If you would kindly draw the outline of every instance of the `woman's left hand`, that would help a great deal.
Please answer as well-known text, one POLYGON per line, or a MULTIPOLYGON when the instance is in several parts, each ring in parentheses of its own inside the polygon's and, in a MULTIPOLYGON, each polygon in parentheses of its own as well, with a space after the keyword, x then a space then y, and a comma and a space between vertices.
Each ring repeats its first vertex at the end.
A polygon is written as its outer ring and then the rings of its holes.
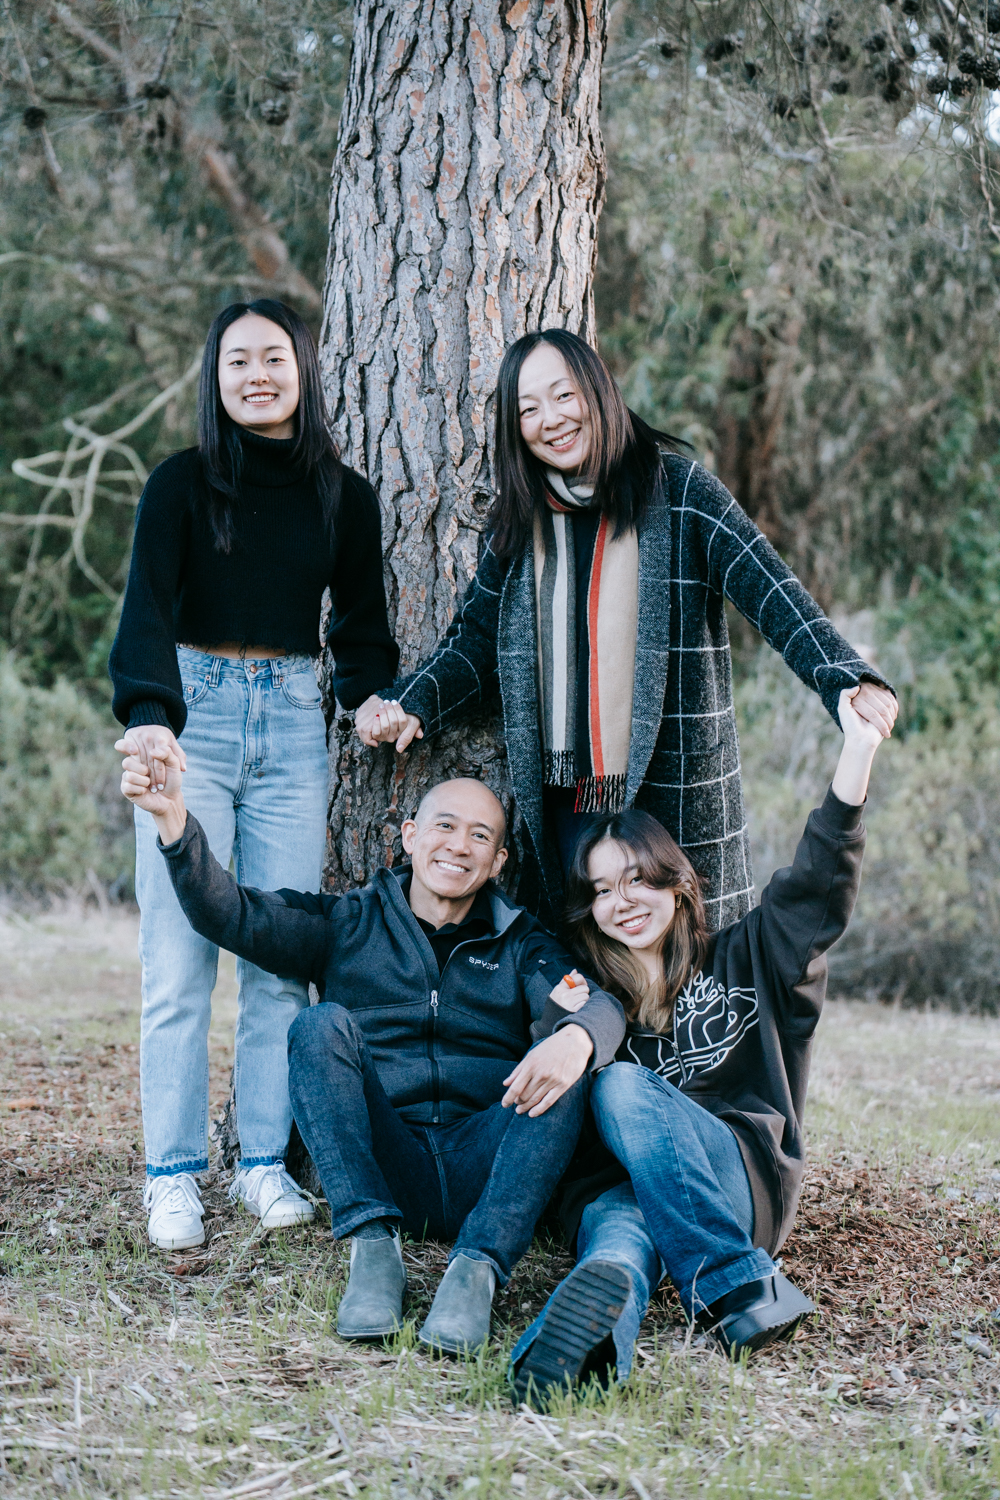
POLYGON ((585 977, 577 970, 573 968, 568 975, 564 976, 551 992, 549 998, 562 1008, 570 1012, 576 1012, 589 1000, 589 988, 585 977))
POLYGON ((892 693, 870 681, 864 681, 852 698, 852 707, 861 718, 879 730, 883 738, 889 738, 898 712, 898 702, 892 693))

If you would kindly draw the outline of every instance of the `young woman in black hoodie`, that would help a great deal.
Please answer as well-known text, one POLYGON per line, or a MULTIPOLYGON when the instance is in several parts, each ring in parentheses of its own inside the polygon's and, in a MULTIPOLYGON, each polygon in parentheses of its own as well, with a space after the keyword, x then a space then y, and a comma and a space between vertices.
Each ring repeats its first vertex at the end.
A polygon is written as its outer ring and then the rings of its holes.
MULTIPOLYGON (((756 909, 718 933, 709 936, 698 878, 684 853, 653 818, 638 810, 596 819, 579 843, 568 878, 568 926, 591 972, 624 1004, 629 1029, 614 1062, 596 1077, 590 1101, 601 1144, 578 1156, 577 1170, 564 1195, 561 1213, 579 1262, 514 1350, 514 1379, 520 1398, 615 1368, 624 1379, 651 1292, 665 1275, 673 1279, 686 1314, 733 1356, 789 1334, 813 1306, 779 1271, 772 1260, 793 1225, 804 1168, 803 1118, 812 1040, 827 988, 827 951, 847 927, 858 889, 865 836, 861 818, 874 753, 885 734, 853 709, 855 689, 842 691, 838 710, 845 740, 833 782, 822 805, 811 814, 791 867, 775 872, 756 909)), ((586 981, 575 970, 554 992, 538 1034, 587 999, 586 981)))
MULTIPOLYGON (((329 587, 333 606, 326 638, 335 660, 334 685, 339 702, 350 709, 393 680, 399 656, 386 619, 378 501, 367 481, 342 464, 328 430, 315 345, 302 318, 279 302, 265 299, 225 308, 209 329, 199 389, 199 445, 168 458, 152 472, 140 501, 121 621, 110 659, 115 714, 126 729, 116 748, 140 758, 162 785, 167 751, 186 765, 185 792, 223 866, 233 857, 238 878, 259 887, 318 891, 325 843, 327 791, 326 734, 315 670, 323 593, 329 587)), ((202 1207, 195 1175, 208 1166, 208 1032, 218 950, 192 931, 172 891, 150 814, 136 809, 136 890, 141 912, 142 1001, 141 1085, 150 1239, 164 1250, 203 1243, 202 1207)), ((314 1212, 282 1166, 292 1119, 287 1086, 286 1034, 308 996, 303 984, 268 974, 241 960, 234 1085, 242 1163, 231 1192, 268 1228, 305 1222, 314 1212)))

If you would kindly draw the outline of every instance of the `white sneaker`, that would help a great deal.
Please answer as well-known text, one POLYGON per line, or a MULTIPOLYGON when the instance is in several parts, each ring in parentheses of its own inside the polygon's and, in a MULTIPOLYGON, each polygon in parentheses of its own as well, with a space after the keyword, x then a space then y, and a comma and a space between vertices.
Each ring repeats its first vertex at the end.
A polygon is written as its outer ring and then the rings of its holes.
POLYGON ((198 1187, 192 1174, 185 1172, 179 1174, 158 1176, 148 1178, 143 1200, 144 1206, 149 1212, 148 1233, 152 1243, 163 1250, 178 1250, 202 1245, 205 1241, 203 1218, 204 1211, 198 1187))
POLYGON ((260 1219, 262 1227, 268 1229, 294 1226, 311 1222, 315 1216, 313 1205, 302 1195, 297 1184, 286 1171, 282 1162, 238 1170, 229 1192, 230 1201, 241 1201, 248 1212, 260 1219))

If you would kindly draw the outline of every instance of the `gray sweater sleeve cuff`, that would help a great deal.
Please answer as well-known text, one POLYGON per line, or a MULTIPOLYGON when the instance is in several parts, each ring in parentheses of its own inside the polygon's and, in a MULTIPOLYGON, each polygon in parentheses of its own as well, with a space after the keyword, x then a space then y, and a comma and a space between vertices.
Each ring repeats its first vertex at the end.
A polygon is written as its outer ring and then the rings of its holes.
POLYGON ((533 1041, 541 1040, 568 1025, 579 1025, 590 1037, 594 1048, 586 1071, 593 1072, 608 1065, 612 1061, 626 1033, 624 1014, 619 1003, 610 995, 600 990, 591 992, 591 996, 581 1009, 570 1013, 549 998, 540 1018, 530 1027, 533 1041))

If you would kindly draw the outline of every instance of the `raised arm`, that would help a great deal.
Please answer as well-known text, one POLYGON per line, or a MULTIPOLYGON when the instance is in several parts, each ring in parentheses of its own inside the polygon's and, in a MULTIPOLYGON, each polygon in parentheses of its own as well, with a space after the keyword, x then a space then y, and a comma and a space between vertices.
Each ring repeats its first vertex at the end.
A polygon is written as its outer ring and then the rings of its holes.
POLYGON ((153 814, 173 885, 181 907, 194 929, 205 938, 272 973, 322 983, 332 928, 325 915, 291 907, 278 894, 240 886, 214 857, 200 823, 185 811, 181 785, 181 768, 176 754, 167 752, 165 782, 161 791, 151 784, 150 771, 137 756, 127 755, 123 763, 122 792, 131 803, 153 814))
POLYGON ((825 996, 827 970, 824 954, 846 931, 859 889, 865 834, 862 817, 873 758, 884 737, 876 727, 861 718, 852 705, 859 689, 841 691, 838 714, 844 730, 844 742, 833 781, 824 803, 810 815, 791 866, 775 872, 762 895, 760 908, 743 921, 751 923, 758 919, 761 951, 776 981, 773 993, 786 996, 787 1018, 802 1014, 814 1020, 825 996))
POLYGON ((693 463, 682 482, 685 529, 693 521, 692 533, 703 552, 703 562, 710 585, 725 596, 764 637, 805 684, 817 692, 834 721, 839 724, 838 707, 841 690, 865 685, 856 707, 862 716, 888 735, 895 719, 897 704, 888 682, 840 635, 818 605, 721 482, 693 463))
POLYGON ((487 541, 476 573, 448 630, 429 661, 394 688, 392 701, 373 696, 361 706, 355 719, 357 731, 364 744, 395 743, 401 751, 415 738, 449 727, 476 708, 495 698, 499 688, 498 642, 499 608, 504 574, 487 541))

